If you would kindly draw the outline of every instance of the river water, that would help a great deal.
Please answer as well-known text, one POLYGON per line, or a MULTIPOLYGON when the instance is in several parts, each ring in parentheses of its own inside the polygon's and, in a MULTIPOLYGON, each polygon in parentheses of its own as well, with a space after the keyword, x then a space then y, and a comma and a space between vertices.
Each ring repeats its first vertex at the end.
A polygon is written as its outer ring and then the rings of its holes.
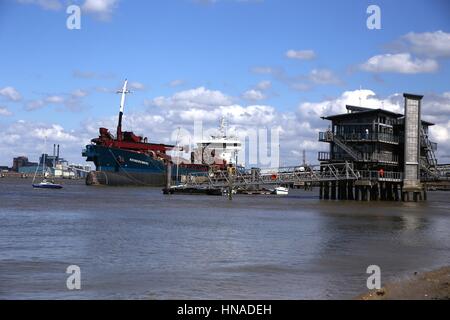
POLYGON ((32 190, 30 180, 0 179, 0 299, 328 299, 351 298, 366 291, 367 266, 379 265, 382 283, 410 275, 415 271, 424 271, 450 264, 450 192, 429 192, 429 201, 421 203, 330 201, 318 200, 318 191, 291 190, 290 196, 235 196, 231 202, 225 197, 176 195, 166 196, 157 188, 129 188, 87 187, 81 182, 66 182, 63 190, 32 190), (71 291, 66 288, 66 267, 77 264, 81 270, 81 291, 71 291))

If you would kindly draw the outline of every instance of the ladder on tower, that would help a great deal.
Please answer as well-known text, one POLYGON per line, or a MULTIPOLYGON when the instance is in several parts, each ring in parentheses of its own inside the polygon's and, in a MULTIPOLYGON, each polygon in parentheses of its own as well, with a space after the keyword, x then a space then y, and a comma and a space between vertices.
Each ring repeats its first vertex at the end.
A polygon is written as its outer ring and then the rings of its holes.
POLYGON ((421 128, 421 143, 424 147, 426 153, 424 159, 425 157, 425 159, 421 161, 421 166, 424 171, 429 175, 434 176, 439 176, 439 174, 437 166, 437 160, 435 154, 434 149, 429 139, 427 134, 423 128, 422 126, 421 128))
POLYGON ((361 159, 361 157, 359 153, 351 147, 346 144, 342 139, 335 135, 330 131, 329 131, 325 134, 327 134, 327 139, 334 142, 335 143, 345 152, 353 158, 353 160, 360 161, 361 159))

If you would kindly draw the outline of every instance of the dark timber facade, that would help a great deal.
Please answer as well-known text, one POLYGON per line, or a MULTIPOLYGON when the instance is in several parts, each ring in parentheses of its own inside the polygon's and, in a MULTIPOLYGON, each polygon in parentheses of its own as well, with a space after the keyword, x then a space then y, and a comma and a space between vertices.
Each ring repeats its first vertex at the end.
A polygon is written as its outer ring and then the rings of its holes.
POLYGON ((331 121, 328 130, 319 134, 319 141, 329 143, 329 152, 319 152, 318 159, 324 167, 331 164, 350 163, 355 171, 359 172, 361 179, 353 181, 322 182, 320 188, 320 196, 325 199, 360 200, 417 200, 426 199, 426 193, 420 180, 428 179, 436 173, 436 159, 434 153, 437 145, 428 140, 428 127, 434 124, 420 120, 420 109, 422 96, 405 94, 405 114, 401 114, 382 109, 372 109, 346 105, 347 113, 323 117, 322 119, 331 121))

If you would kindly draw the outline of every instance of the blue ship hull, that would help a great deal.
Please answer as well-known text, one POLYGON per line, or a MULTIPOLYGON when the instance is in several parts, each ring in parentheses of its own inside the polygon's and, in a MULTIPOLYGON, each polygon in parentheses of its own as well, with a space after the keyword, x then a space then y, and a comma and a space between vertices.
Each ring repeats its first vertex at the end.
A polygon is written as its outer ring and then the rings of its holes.
MULTIPOLYGON (((127 185, 136 185, 162 187, 166 185, 167 169, 163 160, 159 159, 155 159, 146 154, 127 150, 96 145, 88 145, 83 153, 86 160, 94 162, 96 167, 96 171, 89 174, 86 180, 87 185, 114 185, 118 186, 127 185)), ((179 166, 178 171, 178 176, 186 175, 190 173, 205 171, 204 169, 179 166)), ((172 180, 176 180, 177 169, 175 164, 171 166, 172 180)))

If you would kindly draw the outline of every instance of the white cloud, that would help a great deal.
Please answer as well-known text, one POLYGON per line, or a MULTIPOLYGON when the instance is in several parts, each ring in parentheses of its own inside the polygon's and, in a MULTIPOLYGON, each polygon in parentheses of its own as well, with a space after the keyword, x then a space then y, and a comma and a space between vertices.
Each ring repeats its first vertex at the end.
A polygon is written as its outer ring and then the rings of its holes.
POLYGON ((271 89, 272 85, 271 81, 267 80, 264 80, 260 82, 256 85, 256 89, 264 91, 265 90, 271 89))
POLYGON ((439 146, 446 146, 450 140, 450 121, 446 121, 448 122, 441 123, 431 127, 430 130, 432 136, 437 143, 442 144, 439 146))
MULTIPOLYGON (((315 69, 311 70, 308 74, 292 75, 287 74, 283 68, 265 67, 253 67, 250 71, 257 74, 264 74, 271 75, 275 79, 286 85, 290 88, 295 90, 304 91, 310 90, 319 85, 340 85, 344 82, 331 70, 327 69, 315 69)), ((272 84, 268 81, 267 84, 269 86, 272 84)))
POLYGON ((102 73, 91 71, 74 70, 72 74, 74 78, 89 79, 111 79, 115 77, 115 75, 110 73, 102 73))
POLYGON ((412 52, 422 55, 435 58, 440 57, 450 57, 450 33, 448 33, 441 31, 430 32, 418 33, 411 32, 402 37, 402 41, 403 39, 412 52))
POLYGON ((100 19, 102 20, 106 20, 110 19, 114 9, 118 6, 118 0, 85 0, 85 1, 82 7, 83 12, 91 13, 95 15, 100 19))
POLYGON ((437 71, 439 65, 435 60, 431 59, 426 59, 412 58, 411 54, 407 53, 399 53, 397 54, 387 54, 377 55, 372 57, 366 62, 359 67, 364 71, 379 73, 385 72, 392 73, 412 74, 423 73, 428 73, 437 71))
POLYGON ((146 89, 145 85, 139 82, 135 82, 137 81, 129 83, 129 89, 137 91, 141 91, 146 90, 146 89))
POLYGON ((4 132, 0 146, 0 163, 5 164, 12 163, 12 158, 21 155, 29 156, 30 161, 36 161, 42 152, 51 152, 50 147, 52 144, 57 143, 61 145, 62 156, 70 161, 81 161, 81 149, 89 141, 83 131, 78 132, 65 129, 59 124, 49 124, 31 121, 18 120, 3 128, 4 132), (45 146, 45 137, 47 137, 47 143, 45 146))
POLYGON ((196 121, 202 121, 205 123, 216 124, 221 117, 226 117, 230 124, 240 125, 244 128, 251 128, 257 126, 265 126, 270 125, 276 118, 276 111, 273 107, 265 105, 255 105, 243 106, 235 104, 235 105, 226 106, 221 106, 207 112, 202 109, 192 108, 175 112, 170 110, 165 116, 166 119, 170 119, 175 122, 179 123, 180 122, 189 125, 196 121))
POLYGON ((64 103, 65 99, 64 97, 55 95, 51 95, 53 96, 47 96, 49 97, 45 98, 45 102, 49 104, 60 104, 64 103))
POLYGON ((65 131, 63 127, 60 125, 54 124, 48 127, 42 127, 36 128, 31 131, 31 135, 39 139, 45 139, 49 138, 53 141, 58 142, 73 142, 78 141, 78 138, 74 135, 65 131))
POLYGON ((266 97, 261 91, 252 89, 250 90, 245 91, 242 96, 245 100, 253 101, 257 101, 264 100, 266 97))
POLYGON ((46 10, 51 10, 56 11, 62 9, 62 5, 60 1, 61 0, 15 0, 19 3, 24 4, 30 4, 37 5, 42 8, 46 10))
POLYGON ((185 84, 185 81, 181 79, 177 79, 170 81, 168 85, 171 87, 177 87, 185 84))
POLYGON ((176 93, 170 97, 159 97, 155 98, 151 101, 147 101, 146 105, 152 105, 157 106, 163 108, 173 109, 186 108, 209 109, 213 107, 232 105, 232 98, 228 96, 219 91, 209 90, 203 87, 197 87, 199 88, 187 90, 176 93))
POLYGON ((278 68, 271 67, 265 66, 255 66, 257 67, 253 67, 249 70, 253 73, 258 74, 264 74, 275 75, 281 73, 283 73, 283 70, 278 68))
POLYGON ((297 50, 299 51, 293 50, 288 50, 286 53, 286 57, 291 58, 289 59, 307 60, 311 60, 315 58, 316 56, 315 52, 312 50, 297 50))
POLYGON ((1 89, 0 90, 0 96, 2 96, 11 101, 19 101, 22 99, 21 95, 14 87, 8 86, 1 89))
POLYGON ((29 101, 26 103, 25 108, 27 111, 31 111, 39 109, 45 106, 46 105, 45 101, 41 99, 36 99, 38 100, 33 100, 29 101))
MULTIPOLYGON (((318 142, 318 132, 326 129, 329 122, 319 118, 323 116, 344 113, 346 104, 374 108, 384 108, 397 113, 403 113, 403 94, 395 93, 386 97, 378 97, 374 91, 367 89, 342 92, 339 96, 323 100, 302 102, 294 112, 276 110, 274 106, 257 104, 241 105, 232 102, 238 100, 220 91, 214 91, 201 87, 196 89, 181 91, 170 96, 157 98, 159 108, 152 108, 151 113, 147 111, 126 113, 123 124, 125 129, 147 137, 153 142, 175 144, 173 134, 179 126, 186 128, 192 132, 193 121, 202 119, 205 132, 211 128, 215 129, 219 120, 223 115, 227 118, 230 129, 236 130, 239 136, 243 137, 250 131, 263 128, 279 128, 282 165, 294 165, 301 162, 301 150, 306 148, 308 162, 317 163, 317 151, 325 151, 328 145, 318 142)), ((81 127, 74 131, 67 130, 60 125, 18 121, 5 128, 4 144, 0 146, 0 155, 2 162, 20 154, 33 155, 32 160, 42 151, 44 136, 49 137, 49 143, 60 142, 64 148, 64 156, 70 161, 82 161, 81 148, 97 135, 99 126, 109 128, 114 132, 118 117, 113 113, 109 117, 98 119, 87 119, 81 127)), ((450 155, 450 147, 448 143, 450 136, 450 91, 439 94, 425 94, 423 102, 423 118, 436 123, 430 130, 432 140, 439 143, 438 154, 441 158, 445 155, 450 155)), ((150 101, 152 106, 155 99, 150 101)))
POLYGON ((337 114, 346 113, 346 105, 360 106, 371 108, 382 108, 394 112, 401 113, 403 107, 401 94, 395 94, 385 99, 378 98, 374 91, 366 89, 362 90, 346 91, 336 98, 324 100, 319 102, 305 102, 299 105, 298 111, 302 116, 307 118, 311 121, 318 121, 320 117, 337 114))
POLYGON ((321 85, 336 84, 340 84, 341 80, 330 70, 326 69, 313 69, 310 73, 308 77, 311 82, 315 84, 321 85))
MULTIPOLYGON (((204 5, 213 5, 222 1, 224 0, 192 0, 192 2, 197 4, 204 5)), ((229 0, 238 3, 260 3, 264 1, 265 0, 229 0)))
POLYGON ((264 105, 252 105, 245 107, 238 105, 235 105, 227 107, 220 107, 220 114, 229 118, 232 122, 246 126, 260 126, 267 125, 273 122, 276 118, 276 110, 272 106, 264 105))
POLYGON ((89 93, 85 90, 79 89, 74 90, 71 94, 73 97, 82 98, 87 96, 88 94, 89 93))
POLYGON ((82 99, 88 96, 89 92, 85 90, 80 89, 76 89, 69 94, 55 95, 49 95, 45 97, 33 100, 27 101, 24 108, 28 111, 34 111, 45 107, 49 105, 62 105, 67 109, 71 111, 78 111, 83 108, 83 104, 82 99))
POLYGON ((12 114, 11 110, 10 112, 9 109, 6 107, 4 107, 0 106, 0 116, 11 116, 12 114))

